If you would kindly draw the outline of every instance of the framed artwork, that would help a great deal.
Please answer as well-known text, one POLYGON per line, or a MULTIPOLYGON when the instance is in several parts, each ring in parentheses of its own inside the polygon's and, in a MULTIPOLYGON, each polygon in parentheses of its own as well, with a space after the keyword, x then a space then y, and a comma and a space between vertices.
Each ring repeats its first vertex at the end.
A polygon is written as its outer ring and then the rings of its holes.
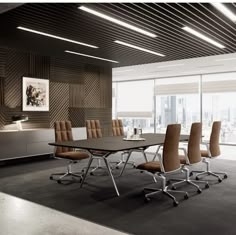
POLYGON ((32 78, 28 77, 23 77, 22 80, 22 111, 49 111, 49 80, 45 79, 32 78))

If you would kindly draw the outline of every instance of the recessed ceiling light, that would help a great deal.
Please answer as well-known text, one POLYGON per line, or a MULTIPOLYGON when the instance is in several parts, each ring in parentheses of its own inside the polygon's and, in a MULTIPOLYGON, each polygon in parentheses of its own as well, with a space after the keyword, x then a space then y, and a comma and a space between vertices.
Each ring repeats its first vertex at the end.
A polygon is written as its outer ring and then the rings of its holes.
POLYGON ((81 56, 88 57, 92 58, 106 61, 114 63, 120 63, 117 61, 111 60, 99 57, 97 57, 85 54, 80 53, 67 50, 64 51, 67 53, 73 54, 81 56))
POLYGON ((175 64, 171 65, 167 65, 159 66, 156 68, 162 68, 171 67, 184 66, 184 64, 175 64))
POLYGON ((97 48, 99 47, 88 44, 73 40, 62 37, 61 37, 54 35, 50 34, 35 30, 19 26, 16 28, 22 30, 27 31, 33 33, 39 34, 45 36, 61 40, 77 44, 93 48, 97 48))
POLYGON ((227 17, 231 20, 231 21, 236 22, 236 15, 225 6, 221 3, 219 3, 215 2, 217 3, 211 3, 212 5, 227 17))
POLYGON ((140 47, 130 44, 120 41, 117 40, 113 42, 130 47, 136 49, 146 52, 150 53, 155 55, 162 56, 162 57, 166 55, 164 55, 159 53, 146 49, 140 47))
POLYGON ((81 7, 77 7, 80 9, 87 12, 102 18, 117 24, 130 29, 140 33, 154 38, 158 36, 145 30, 139 28, 128 23, 126 23, 124 22, 109 16, 84 6, 79 6, 81 7))
POLYGON ((226 47, 225 46, 217 42, 212 39, 211 39, 208 37, 200 33, 193 29, 186 26, 182 28, 184 30, 204 40, 222 49, 226 47))
POLYGON ((225 61, 236 60, 236 58, 226 58, 224 59, 218 59, 214 61, 225 61))

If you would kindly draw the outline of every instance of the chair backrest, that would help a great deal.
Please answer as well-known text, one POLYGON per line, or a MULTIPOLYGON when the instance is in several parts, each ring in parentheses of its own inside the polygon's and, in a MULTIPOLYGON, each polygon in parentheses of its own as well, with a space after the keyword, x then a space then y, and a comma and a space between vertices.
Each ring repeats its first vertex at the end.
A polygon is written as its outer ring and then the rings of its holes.
POLYGON ((180 161, 178 155, 178 151, 179 141, 181 126, 180 124, 170 124, 172 125, 168 125, 167 127, 164 144, 163 147, 163 160, 162 158, 163 165, 165 172, 175 171, 176 170, 180 168, 180 161))
POLYGON ((90 138, 101 138, 102 136, 102 132, 100 122, 99 120, 86 120, 86 126, 87 136, 88 140, 90 138))
POLYGON ((202 123, 198 122, 199 123, 192 123, 190 134, 188 142, 188 155, 189 163, 192 164, 196 163, 201 162, 202 158, 201 157, 201 152, 200 148, 202 132, 202 123))
POLYGON ((210 142, 209 149, 212 157, 219 156, 221 154, 220 150, 219 141, 220 137, 221 121, 215 121, 214 123, 213 121, 212 129, 210 137, 210 142))
POLYGON ((122 120, 118 119, 114 119, 116 120, 112 120, 112 135, 115 136, 122 136, 124 135, 123 126, 122 120))
MULTIPOLYGON (((71 122, 69 121, 56 121, 54 124, 55 137, 55 141, 57 142, 66 141, 72 141, 73 139, 71 126, 71 122)), ((72 148, 62 147, 56 147, 55 151, 55 155, 59 153, 71 151, 73 151, 73 149, 72 148)))

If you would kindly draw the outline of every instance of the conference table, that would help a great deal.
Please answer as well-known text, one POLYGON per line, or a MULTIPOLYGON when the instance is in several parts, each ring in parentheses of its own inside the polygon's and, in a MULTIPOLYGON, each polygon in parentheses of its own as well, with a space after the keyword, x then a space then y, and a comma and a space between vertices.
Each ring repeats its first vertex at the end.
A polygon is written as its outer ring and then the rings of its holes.
MULTIPOLYGON (((82 181, 80 187, 82 187, 84 182, 86 178, 91 165, 94 159, 103 159, 104 162, 110 176, 117 195, 118 196, 120 195, 114 178, 112 172, 108 159, 109 156, 114 153, 124 151, 129 152, 125 163, 121 171, 121 175, 122 175, 130 156, 133 151, 140 151, 144 156, 145 161, 147 161, 146 154, 145 156, 144 150, 151 146, 160 145, 164 143, 165 138, 165 134, 148 133, 146 134, 142 134, 141 139, 125 140, 123 136, 115 136, 105 137, 93 139, 89 139, 69 141, 65 141, 59 142, 49 143, 49 145, 61 147, 67 147, 76 149, 80 149, 88 151, 90 155, 89 161, 82 181), (94 155, 94 152, 98 152, 99 154, 94 155)), ((188 135, 180 135, 180 141, 187 141, 189 137, 188 135)))

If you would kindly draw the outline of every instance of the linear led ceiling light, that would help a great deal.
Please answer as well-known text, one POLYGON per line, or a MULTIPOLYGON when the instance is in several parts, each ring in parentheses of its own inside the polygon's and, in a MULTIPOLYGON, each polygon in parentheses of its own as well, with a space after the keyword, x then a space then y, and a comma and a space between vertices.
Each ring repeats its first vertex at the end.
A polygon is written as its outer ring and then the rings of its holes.
POLYGON ((46 33, 39 31, 38 31, 31 29, 19 26, 16 28, 22 30, 37 34, 53 38, 69 42, 85 46, 93 48, 97 48, 99 47, 88 44, 73 40, 62 37, 61 37, 54 35, 46 33))
POLYGON ((236 22, 236 15, 225 6, 221 3, 217 3, 217 2, 215 3, 211 3, 214 7, 222 13, 231 20, 231 21, 236 22))
POLYGON ((120 63, 117 61, 111 60, 99 57, 97 57, 85 54, 80 53, 67 50, 64 51, 67 53, 73 54, 81 56, 88 57, 92 58, 106 61, 114 63, 120 63))
POLYGON ((200 33, 193 29, 186 26, 182 28, 184 30, 204 40, 222 49, 226 47, 225 46, 217 42, 212 39, 211 39, 208 37, 200 33))
POLYGON ((139 28, 130 24, 124 22, 109 16, 99 12, 91 9, 84 6, 79 6, 81 7, 77 7, 80 9, 87 12, 102 18, 117 24, 130 29, 140 33, 154 38, 158 36, 145 30, 139 28))
POLYGON ((130 44, 117 40, 113 42, 130 47, 136 49, 146 52, 156 55, 164 57, 165 55, 159 53, 146 49, 140 47, 130 44))

